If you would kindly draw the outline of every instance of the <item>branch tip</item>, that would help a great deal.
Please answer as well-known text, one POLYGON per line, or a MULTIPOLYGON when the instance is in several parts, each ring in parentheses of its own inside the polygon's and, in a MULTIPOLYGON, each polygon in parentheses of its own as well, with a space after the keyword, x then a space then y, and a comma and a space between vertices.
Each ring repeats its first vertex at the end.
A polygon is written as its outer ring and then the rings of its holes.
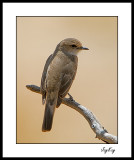
MULTIPOLYGON (((91 111, 85 107, 76 102, 75 101, 72 96, 68 93, 69 97, 70 98, 64 98, 62 99, 62 103, 74 109, 79 112, 79 113, 85 117, 89 124, 92 129, 96 134, 95 138, 101 139, 103 142, 108 143, 112 143, 117 144, 117 137, 113 135, 108 133, 108 131, 101 126, 101 125, 91 111), (93 125, 96 124, 98 125, 93 125)), ((26 88, 34 92, 41 94, 40 89, 41 88, 35 85, 26 85, 26 88)))

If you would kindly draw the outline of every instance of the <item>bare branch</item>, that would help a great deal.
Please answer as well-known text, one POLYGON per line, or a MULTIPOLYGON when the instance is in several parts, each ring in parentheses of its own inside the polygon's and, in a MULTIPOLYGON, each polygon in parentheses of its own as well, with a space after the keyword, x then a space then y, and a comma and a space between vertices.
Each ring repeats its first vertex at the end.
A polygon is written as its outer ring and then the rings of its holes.
MULTIPOLYGON (((76 102, 70 94, 69 95, 70 98, 64 98, 62 99, 62 103, 74 109, 80 113, 82 115, 83 115, 88 122, 91 128, 94 132, 96 134, 96 138, 100 139, 105 142, 107 143, 111 143, 115 144, 119 143, 117 141, 117 137, 113 135, 108 133, 106 129, 104 129, 104 128, 99 122, 90 110, 76 102)), ((28 89, 34 92, 41 94, 40 91, 40 87, 39 87, 35 85, 26 85, 27 89, 28 89)))

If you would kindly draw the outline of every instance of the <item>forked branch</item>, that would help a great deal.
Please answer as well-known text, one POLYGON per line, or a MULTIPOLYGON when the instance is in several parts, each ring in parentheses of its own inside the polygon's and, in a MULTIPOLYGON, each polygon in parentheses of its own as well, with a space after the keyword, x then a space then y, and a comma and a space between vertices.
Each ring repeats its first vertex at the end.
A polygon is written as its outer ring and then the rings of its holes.
MULTIPOLYGON (((64 98, 62 99, 62 103, 74 109, 80 113, 82 115, 83 115, 88 122, 91 128, 94 132, 96 134, 96 138, 100 139, 105 142, 108 143, 113 144, 111 143, 116 144, 118 143, 117 141, 117 137, 107 132, 106 128, 105 130, 104 128, 99 122, 91 111, 85 107, 81 105, 74 100, 70 94, 68 94, 70 98, 64 98)), ((41 94, 40 91, 40 87, 39 87, 35 85, 26 85, 27 89, 28 89, 34 92, 41 94)))

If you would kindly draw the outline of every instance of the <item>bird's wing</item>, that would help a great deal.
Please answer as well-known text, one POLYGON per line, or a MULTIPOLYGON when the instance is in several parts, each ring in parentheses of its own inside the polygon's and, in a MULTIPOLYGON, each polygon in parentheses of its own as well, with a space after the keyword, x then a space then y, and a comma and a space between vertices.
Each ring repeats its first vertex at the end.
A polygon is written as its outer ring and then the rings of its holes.
POLYGON ((75 73, 72 75, 68 74, 70 75, 66 74, 65 74, 62 80, 60 88, 59 95, 61 97, 65 97, 69 90, 73 82, 75 75, 75 73))
POLYGON ((52 53, 48 58, 44 67, 44 69, 42 75, 41 82, 40 91, 42 94, 42 102, 44 105, 46 96, 45 85, 45 81, 48 67, 52 60, 52 53))
POLYGON ((59 45, 60 44, 58 44, 53 54, 50 55, 46 61, 42 75, 41 82, 41 86, 40 87, 41 93, 45 92, 45 82, 47 71, 48 68, 50 64, 54 58, 56 56, 59 45))
POLYGON ((45 89, 45 84, 44 86, 45 83, 46 75, 48 67, 51 61, 52 53, 48 58, 45 64, 44 69, 42 74, 41 83, 41 90, 44 91, 45 89))
POLYGON ((76 74, 76 70, 75 72, 72 73, 74 74, 65 74, 62 79, 62 82, 61 83, 59 92, 58 97, 57 106, 55 107, 59 107, 62 101, 62 97, 63 99, 67 94, 72 84, 76 74))

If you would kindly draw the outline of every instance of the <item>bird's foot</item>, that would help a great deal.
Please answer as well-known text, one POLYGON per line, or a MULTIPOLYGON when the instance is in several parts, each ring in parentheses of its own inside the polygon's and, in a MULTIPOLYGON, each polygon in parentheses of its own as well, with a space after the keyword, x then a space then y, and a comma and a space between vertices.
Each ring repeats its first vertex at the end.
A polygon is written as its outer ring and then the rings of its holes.
POLYGON ((72 102, 73 101, 75 100, 73 98, 68 92, 69 98, 72 102))

